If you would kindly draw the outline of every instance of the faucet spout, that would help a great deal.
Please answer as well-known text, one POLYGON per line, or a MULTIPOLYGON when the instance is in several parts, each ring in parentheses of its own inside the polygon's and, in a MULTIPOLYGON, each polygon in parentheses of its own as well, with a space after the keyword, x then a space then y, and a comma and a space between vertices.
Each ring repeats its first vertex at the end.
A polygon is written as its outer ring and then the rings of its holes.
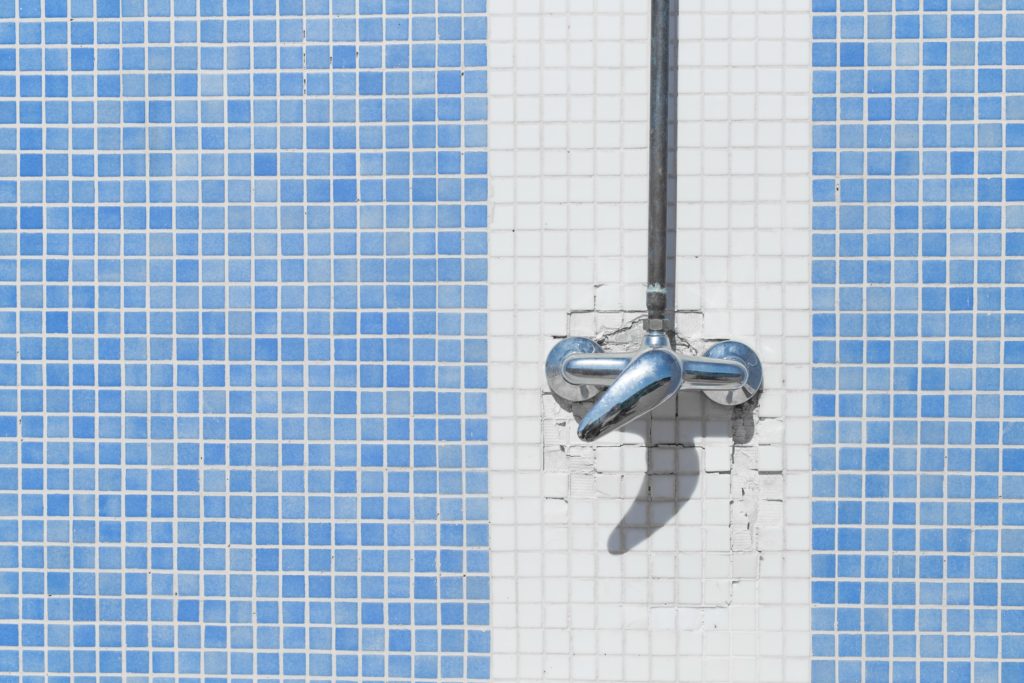
POLYGON ((601 395, 579 424, 578 435, 584 441, 592 441, 613 430, 651 412, 661 404, 675 396, 682 384, 682 366, 673 351, 660 348, 653 348, 639 354, 628 363, 615 380, 601 395))

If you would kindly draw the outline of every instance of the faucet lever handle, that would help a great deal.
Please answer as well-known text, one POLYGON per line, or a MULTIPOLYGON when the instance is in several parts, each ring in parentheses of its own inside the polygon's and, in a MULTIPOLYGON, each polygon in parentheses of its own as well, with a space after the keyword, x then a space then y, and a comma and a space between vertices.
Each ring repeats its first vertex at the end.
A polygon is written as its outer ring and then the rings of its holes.
POLYGON ((601 395, 579 424, 578 434, 581 439, 589 442, 652 411, 677 393, 682 383, 682 369, 679 360, 671 350, 660 348, 653 348, 638 355, 624 368, 616 380, 601 395))

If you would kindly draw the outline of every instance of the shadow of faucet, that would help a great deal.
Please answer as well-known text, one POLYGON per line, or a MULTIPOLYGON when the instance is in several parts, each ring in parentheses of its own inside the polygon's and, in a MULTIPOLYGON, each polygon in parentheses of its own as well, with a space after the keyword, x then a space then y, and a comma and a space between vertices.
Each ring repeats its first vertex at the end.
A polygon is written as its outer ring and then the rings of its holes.
POLYGON ((669 523, 692 497, 699 483, 701 465, 697 444, 704 438, 731 438, 735 444, 749 443, 753 435, 752 422, 753 406, 749 404, 732 408, 712 403, 699 394, 679 393, 676 401, 669 401, 647 416, 627 425, 622 431, 641 437, 646 445, 646 464, 644 476, 633 502, 607 538, 608 553, 619 555, 627 553, 669 523), (675 426, 675 433, 670 436, 654 433, 658 424, 675 426))
POLYGON ((636 421, 633 433, 643 437, 646 445, 646 469, 635 499, 609 536, 607 542, 608 551, 615 556, 625 554, 648 539, 671 521, 692 497, 698 486, 702 467, 696 445, 701 439, 731 437, 733 433, 734 409, 712 403, 700 395, 679 394, 679 399, 663 407, 665 411, 655 411, 652 419, 636 421), (657 436, 653 432, 659 418, 671 420, 675 427, 675 434, 667 439, 657 436), (673 454, 671 458, 661 456, 666 450, 673 454))

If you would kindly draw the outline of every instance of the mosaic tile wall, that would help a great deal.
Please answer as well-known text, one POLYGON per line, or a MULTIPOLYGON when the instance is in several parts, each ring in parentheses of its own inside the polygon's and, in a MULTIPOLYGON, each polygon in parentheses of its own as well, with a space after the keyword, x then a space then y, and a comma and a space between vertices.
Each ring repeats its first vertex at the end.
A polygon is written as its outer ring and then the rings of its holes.
POLYGON ((485 0, 0 0, 0 676, 27 680, 468 680, 488 677, 488 583, 486 477, 486 55, 485 0))
POLYGON ((814 0, 814 343, 813 675, 814 681, 1024 681, 1024 364, 1024 209, 1024 1, 1002 0, 814 0))

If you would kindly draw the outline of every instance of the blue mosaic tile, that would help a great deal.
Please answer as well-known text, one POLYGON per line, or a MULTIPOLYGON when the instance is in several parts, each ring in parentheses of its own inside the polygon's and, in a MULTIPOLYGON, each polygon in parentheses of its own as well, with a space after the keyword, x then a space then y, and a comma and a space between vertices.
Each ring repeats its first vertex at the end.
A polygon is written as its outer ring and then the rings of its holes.
POLYGON ((6 0, 0 2, 0 673, 26 681, 217 680, 449 681, 489 677, 486 443, 486 23, 482 0, 6 0))
POLYGON ((1024 208, 1024 83, 1023 70, 1024 3, 1016 0, 815 0, 813 23, 814 370, 813 375, 813 680, 817 682, 936 681, 1024 681, 1024 537, 1018 529, 1024 524, 1024 295, 1024 208))

